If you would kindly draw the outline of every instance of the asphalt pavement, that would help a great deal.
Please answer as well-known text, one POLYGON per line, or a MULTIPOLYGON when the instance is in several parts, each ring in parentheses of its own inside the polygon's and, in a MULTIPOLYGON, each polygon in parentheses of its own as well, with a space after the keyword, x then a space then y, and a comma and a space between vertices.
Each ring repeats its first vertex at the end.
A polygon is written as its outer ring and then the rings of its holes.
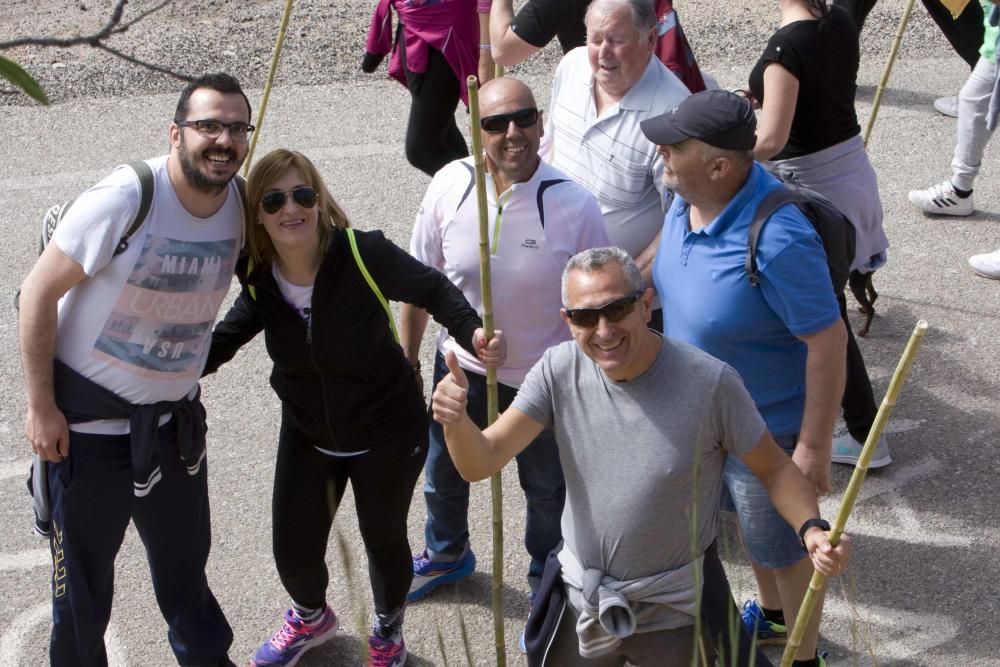
MULTIPOLYGON (((899 62, 868 148, 880 180, 891 247, 889 263, 874 277, 879 296, 871 334, 860 342, 879 398, 918 318, 931 326, 887 429, 894 464, 869 476, 847 528, 858 545, 849 572, 832 583, 820 641, 832 665, 1000 665, 998 584, 1000 533, 996 517, 998 343, 995 334, 1000 283, 974 276, 965 264, 968 255, 1000 248, 1000 154, 988 149, 976 194, 977 214, 965 219, 931 219, 908 205, 905 192, 946 178, 956 122, 932 111, 934 97, 957 90, 968 71, 943 46, 938 55, 899 62)), ((71 198, 120 163, 167 152, 167 127, 176 95, 69 101, 52 108, 4 107, 0 122, 0 314, 0 426, 0 665, 41 665, 47 662, 50 563, 46 543, 32 534, 29 499, 24 484, 30 450, 21 432, 24 407, 12 295, 36 257, 40 214, 52 203, 71 198)), ((288 600, 278 580, 270 549, 270 500, 280 404, 266 383, 270 365, 258 340, 203 385, 209 417, 209 460, 214 543, 208 570, 210 582, 235 630, 232 658, 240 663, 277 627, 288 600)), ((273 91, 257 154, 279 146, 302 150, 314 160, 356 227, 380 229, 405 248, 414 215, 429 179, 405 163, 402 146, 408 100, 403 88, 386 79, 358 83, 281 87, 273 91)), ((433 665, 460 664, 467 662, 459 625, 466 624, 474 665, 492 664, 489 485, 474 486, 470 521, 479 566, 470 580, 438 591, 407 611, 406 638, 413 665, 433 665)), ((155 605, 141 542, 130 528, 118 559, 115 606, 107 638, 111 665, 173 665, 163 621, 155 605)), ((350 491, 339 510, 328 555, 331 574, 329 597, 344 626, 336 640, 304 656, 299 665, 341 665, 361 662, 371 597, 350 491)), ((505 626, 509 664, 525 664, 515 645, 527 614, 526 555, 523 548, 523 502, 514 471, 505 471, 505 626)), ((726 87, 740 86, 757 47, 739 61, 702 55, 702 63, 726 87)), ((857 108, 866 121, 885 53, 870 53, 863 64, 857 108)), ((735 546, 727 550, 727 566, 740 597, 753 594, 746 560, 735 546)), ((410 540, 415 550, 421 546, 424 511, 419 484, 410 517, 410 540)), ((824 515, 833 516, 851 469, 835 467, 833 496, 824 502, 824 515)), ((548 80, 528 77, 543 107, 548 103, 548 80)), ((433 343, 430 331, 422 348, 427 387, 433 343)), ((260 90, 249 92, 256 107, 260 90)))

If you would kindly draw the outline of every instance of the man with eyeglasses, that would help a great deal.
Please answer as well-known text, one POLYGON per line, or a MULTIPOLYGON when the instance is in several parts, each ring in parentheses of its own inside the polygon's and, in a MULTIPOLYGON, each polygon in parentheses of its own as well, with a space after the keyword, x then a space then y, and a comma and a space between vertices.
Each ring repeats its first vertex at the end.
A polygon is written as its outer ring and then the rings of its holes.
MULTIPOLYGON (((710 646, 718 646, 726 662, 733 659, 732 636, 743 634, 726 620, 738 618, 714 545, 723 469, 728 458, 740 458, 763 483, 785 520, 801 529, 802 543, 818 569, 828 575, 841 572, 850 554, 849 540, 831 547, 810 484, 772 440, 738 374, 729 366, 690 345, 667 338, 648 328, 652 309, 652 289, 646 289, 634 260, 620 248, 597 248, 570 258, 562 274, 562 316, 575 340, 550 348, 529 372, 511 406, 484 432, 466 414, 470 383, 452 352, 445 357, 449 374, 439 382, 431 400, 434 419, 441 424, 451 457, 464 478, 473 481, 487 477, 525 450, 543 429, 553 429, 566 482, 566 501, 562 519, 563 547, 549 562, 527 633, 529 664, 565 665, 594 665, 685 666, 693 663, 696 615, 702 615, 710 646), (701 608, 696 607, 702 581, 701 608)), ((746 640, 740 642, 738 664, 747 664, 751 650, 746 640)))
MULTIPOLYGON (((763 198, 783 185, 761 165, 754 162, 752 150, 756 141, 756 118, 749 99, 724 91, 707 91, 691 96, 675 109, 642 123, 643 131, 664 157, 666 179, 677 195, 665 218, 661 244, 653 269, 654 283, 665 304, 665 335, 692 344, 735 367, 788 462, 794 462, 819 496, 830 492, 832 435, 845 385, 847 336, 819 234, 795 205, 780 206, 768 219, 757 241, 758 284, 751 284, 747 274, 748 229, 763 198)), ((778 502, 770 503, 751 465, 734 458, 725 463, 723 508, 737 513, 744 543, 749 553, 761 598, 744 605, 744 623, 768 643, 783 643, 793 626, 814 569, 778 502)), ((825 659, 815 651, 821 614, 819 609, 812 618, 796 654, 796 667, 824 667, 825 659)))
POLYGON ((234 179, 247 154, 252 109, 237 80, 226 74, 208 74, 185 86, 169 129, 170 154, 145 161, 152 173, 153 199, 140 227, 123 243, 125 232, 138 215, 145 186, 133 169, 120 168, 75 199, 22 286, 20 301, 20 339, 28 407, 24 430, 32 449, 46 464, 52 517, 53 607, 50 659, 53 666, 107 664, 104 636, 112 608, 114 561, 131 519, 145 545, 156 597, 169 629, 168 640, 181 665, 232 665, 227 656, 234 635, 206 581, 205 568, 211 544, 205 457, 205 417, 197 386, 207 355, 213 322, 227 293, 244 234, 244 207, 234 179))
MULTIPOLYGON (((662 161, 640 130, 639 122, 678 104, 690 93, 683 83, 654 55, 657 33, 655 12, 652 0, 594 0, 586 11, 587 45, 570 51, 559 64, 553 82, 550 111, 542 153, 545 159, 595 194, 605 216, 608 234, 612 244, 626 250, 635 258, 644 276, 648 278, 664 213, 672 195, 662 179, 662 161)), ((653 328, 662 329, 662 317, 658 304, 654 310, 653 328)))
MULTIPOLYGON (((608 244, 600 209, 591 194, 537 156, 543 121, 530 88, 516 79, 500 78, 483 85, 480 95, 481 133, 485 150, 485 182, 489 222, 493 309, 495 321, 507 339, 507 359, 497 372, 500 411, 507 408, 529 369, 549 347, 569 338, 558 315, 560 273, 565 262, 580 250, 608 244)), ((472 157, 447 164, 434 176, 417 215, 411 242, 412 255, 448 276, 477 310, 481 310, 479 226, 472 157)), ((414 577, 409 598, 419 599, 438 586, 470 576, 475 567, 468 526, 469 485, 459 475, 447 453, 439 424, 431 423, 424 493, 427 510, 424 552, 414 557, 414 577)), ((525 545, 531 558, 527 579, 532 593, 537 589, 547 555, 561 541, 559 523, 565 492, 553 435, 547 430, 539 435, 533 447, 518 458, 518 476, 527 501, 525 545)), ((473 419, 486 426, 485 367, 443 331, 438 337, 434 382, 447 374, 443 354, 453 351, 468 374, 472 388, 469 412, 473 419)), ((401 320, 402 343, 408 358, 416 365, 427 320, 426 312, 403 304, 401 320)))

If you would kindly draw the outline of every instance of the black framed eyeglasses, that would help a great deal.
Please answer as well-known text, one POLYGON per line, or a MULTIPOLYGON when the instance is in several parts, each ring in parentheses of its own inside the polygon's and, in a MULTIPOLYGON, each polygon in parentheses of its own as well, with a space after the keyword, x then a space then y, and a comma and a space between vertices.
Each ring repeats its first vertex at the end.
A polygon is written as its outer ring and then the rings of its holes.
POLYGON ((186 121, 175 121, 179 127, 193 127, 198 133, 207 138, 215 139, 221 135, 224 129, 228 129, 231 137, 234 141, 245 141, 247 138, 255 129, 254 125, 241 122, 225 123, 212 119, 202 119, 204 120, 186 121))
POLYGON ((597 326, 601 315, 611 323, 617 323, 633 312, 636 304, 644 292, 640 290, 629 295, 621 297, 599 307, 587 308, 563 309, 570 322, 576 326, 587 328, 597 326))
POLYGON ((539 112, 537 108, 528 108, 504 114, 497 114, 480 118, 480 125, 483 130, 491 134, 497 134, 506 132, 511 121, 518 127, 523 129, 530 127, 536 124, 538 120, 539 112))
POLYGON ((307 186, 301 186, 292 190, 288 193, 281 191, 272 191, 264 194, 261 200, 261 207, 263 211, 269 214, 274 214, 281 210, 285 205, 286 201, 286 195, 290 195, 293 201, 300 206, 307 209, 314 207, 317 203, 318 199, 318 195, 315 189, 307 186))

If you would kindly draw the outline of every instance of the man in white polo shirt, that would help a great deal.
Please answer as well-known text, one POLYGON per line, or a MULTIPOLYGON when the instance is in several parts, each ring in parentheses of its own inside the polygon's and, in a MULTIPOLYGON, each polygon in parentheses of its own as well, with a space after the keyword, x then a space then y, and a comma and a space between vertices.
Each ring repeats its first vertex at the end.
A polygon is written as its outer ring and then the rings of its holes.
MULTIPOLYGON (((489 213, 493 306, 495 321, 507 339, 507 360, 498 370, 499 410, 507 409, 529 369, 539 360, 547 348, 570 338, 560 318, 560 278, 564 264, 578 251, 608 244, 601 210, 593 196, 561 172, 538 159, 543 117, 528 86, 514 79, 500 78, 483 85, 480 95, 481 129, 485 148, 486 186, 489 213)), ((446 274, 477 310, 481 310, 479 228, 472 157, 446 164, 435 176, 418 211, 411 241, 412 255, 446 274)), ((467 577, 475 569, 475 558, 470 548, 467 516, 469 487, 454 467, 447 450, 440 424, 432 421, 425 475, 426 527, 424 552, 414 557, 414 576, 409 599, 418 600, 437 586, 467 577)), ((547 429, 517 461, 519 478, 527 500, 526 547, 532 560, 527 574, 532 593, 537 589, 548 553, 562 540, 559 522, 566 492, 553 433, 547 429)), ((443 354, 453 350, 470 380, 469 416, 477 423, 486 426, 485 367, 444 332, 438 337, 434 384, 448 373, 443 354)), ((405 354, 416 366, 427 319, 426 312, 404 304, 401 313, 401 336, 405 354)))
MULTIPOLYGON (((647 282, 663 218, 672 195, 663 183, 663 164, 654 147, 641 132, 640 121, 671 109, 690 94, 684 84, 653 55, 656 42, 656 16, 651 0, 594 0, 586 13, 587 45, 568 52, 558 67, 554 78, 543 158, 592 192, 597 198, 604 216, 611 244, 625 249, 636 261, 647 282)), ((662 330, 660 311, 656 305, 651 326, 662 330)))

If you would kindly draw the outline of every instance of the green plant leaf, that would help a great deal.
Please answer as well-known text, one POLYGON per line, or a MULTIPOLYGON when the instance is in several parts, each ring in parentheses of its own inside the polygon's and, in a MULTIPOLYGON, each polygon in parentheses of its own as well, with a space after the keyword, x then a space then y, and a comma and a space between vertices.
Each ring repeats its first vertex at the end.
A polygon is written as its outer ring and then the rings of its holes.
POLYGON ((43 105, 48 105, 49 101, 45 93, 37 82, 21 67, 16 63, 0 55, 0 76, 6 79, 22 90, 28 95, 43 105))

